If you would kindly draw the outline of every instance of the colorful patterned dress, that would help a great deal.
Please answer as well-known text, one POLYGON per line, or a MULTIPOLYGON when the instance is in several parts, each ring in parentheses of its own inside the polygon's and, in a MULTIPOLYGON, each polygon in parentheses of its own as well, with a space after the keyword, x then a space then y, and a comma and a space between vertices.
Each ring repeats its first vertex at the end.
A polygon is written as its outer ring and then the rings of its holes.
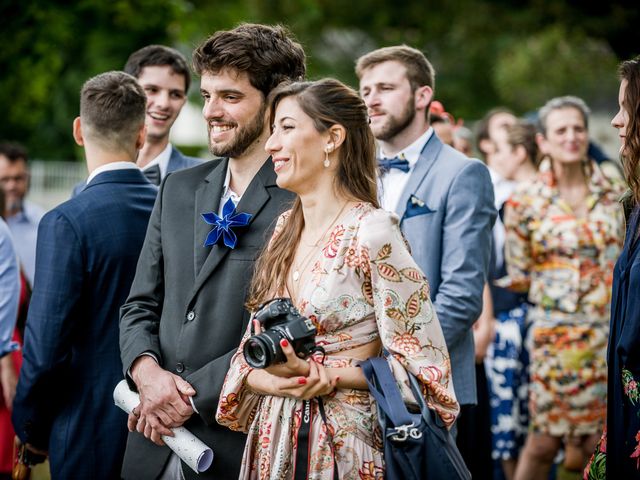
POLYGON ((531 184, 519 186, 507 204, 505 223, 507 234, 505 249, 508 275, 497 284, 519 291, 528 291, 528 299, 533 305, 526 316, 532 324, 528 341, 530 352, 530 430, 555 436, 599 434, 603 426, 606 408, 606 353, 613 267, 621 248, 624 224, 622 207, 618 202, 621 191, 607 180, 594 162, 584 164, 589 189, 586 217, 577 218, 558 192, 550 161, 546 159, 541 163, 537 180, 531 184))
MULTIPOLYGON (((429 406, 435 410, 446 425, 451 426, 459 410, 451 382, 450 362, 442 331, 430 300, 428 283, 412 258, 401 234, 396 216, 367 204, 359 204, 346 213, 342 221, 334 227, 312 270, 312 278, 301 288, 297 306, 301 314, 311 319, 319 330, 315 341, 326 349, 325 367, 357 366, 357 361, 349 358, 349 350, 379 339, 390 354, 390 364, 406 399, 411 399, 405 369, 417 376, 423 384, 423 392, 429 406)), ((258 395, 247 386, 246 379, 251 369, 242 356, 242 348, 248 332, 232 361, 221 395, 216 418, 220 424, 248 433, 240 479, 293 479, 293 462, 296 457, 296 440, 302 413, 302 401, 290 398, 258 395)), ((328 429, 323 424, 316 401, 312 402, 312 418, 309 436, 309 478, 332 480, 335 459, 340 479, 382 479, 384 468, 375 403, 367 390, 339 389, 324 398, 328 429)), ((282 233, 288 212, 279 217, 274 236, 282 233)))

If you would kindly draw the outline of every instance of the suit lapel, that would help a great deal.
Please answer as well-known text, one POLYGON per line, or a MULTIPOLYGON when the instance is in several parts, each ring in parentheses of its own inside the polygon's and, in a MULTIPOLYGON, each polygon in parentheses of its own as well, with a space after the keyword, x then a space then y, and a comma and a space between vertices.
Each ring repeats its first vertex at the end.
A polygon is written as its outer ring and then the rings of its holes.
POLYGON ((209 246, 204 246, 205 239, 212 227, 203 220, 201 213, 218 212, 227 169, 228 159, 219 162, 217 166, 210 172, 196 192, 195 200, 194 231, 194 271, 197 276, 210 253, 213 247, 209 246))
MULTIPOLYGON (((244 228, 250 228, 256 217, 270 198, 267 187, 275 184, 275 174, 270 160, 267 160, 260 170, 255 176, 244 193, 235 211, 248 213, 252 215, 249 225, 244 228)), ((215 195, 216 213, 218 209, 226 170, 227 161, 225 161, 219 177, 215 176, 218 187, 215 191, 213 187, 200 189, 197 194, 196 204, 197 214, 200 223, 205 224, 205 229, 196 225, 197 239, 196 251, 206 249, 202 246, 206 236, 211 229, 200 217, 201 212, 198 208, 209 194, 215 195)), ((193 298, 224 257, 232 250, 222 244, 216 244, 211 247, 202 267, 197 274, 192 294, 193 298)), ((213 177, 215 171, 220 170, 219 166, 206 178, 213 177)), ((235 248, 241 248, 242 239, 239 239, 239 245, 235 248)))
POLYGON ((182 168, 183 158, 181 152, 172 146, 172 150, 167 165, 167 173, 173 172, 182 168))
POLYGON ((433 132, 425 145, 405 187, 400 198, 395 210, 402 222, 406 213, 407 203, 413 193, 417 191, 426 178, 427 175, 434 163, 443 146, 442 143, 433 132))

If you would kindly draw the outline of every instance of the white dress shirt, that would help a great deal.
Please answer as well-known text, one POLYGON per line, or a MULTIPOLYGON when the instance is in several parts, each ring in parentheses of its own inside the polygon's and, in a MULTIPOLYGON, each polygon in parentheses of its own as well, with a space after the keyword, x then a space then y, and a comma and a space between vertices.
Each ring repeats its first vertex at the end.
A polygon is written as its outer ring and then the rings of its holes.
MULTIPOLYGON (((411 144, 401 151, 396 156, 406 159, 409 164, 409 171, 405 172, 395 168, 383 173, 378 179, 379 197, 382 208, 392 212, 396 210, 398 202, 425 145, 433 133, 433 128, 429 127, 426 131, 411 144)), ((380 158, 391 158, 393 157, 380 150, 380 158)))
POLYGON ((118 162, 113 162, 102 165, 93 170, 89 175, 86 182, 87 186, 98 174, 110 171, 129 169, 140 169, 134 162, 130 161, 116 161, 118 162))

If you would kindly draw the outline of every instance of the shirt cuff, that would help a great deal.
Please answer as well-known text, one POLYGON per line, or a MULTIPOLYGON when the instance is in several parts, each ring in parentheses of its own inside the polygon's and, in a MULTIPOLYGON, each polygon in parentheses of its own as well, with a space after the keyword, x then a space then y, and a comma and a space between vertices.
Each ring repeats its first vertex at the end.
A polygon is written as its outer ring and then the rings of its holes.
POLYGON ((193 409, 196 414, 199 414, 199 412, 196 407, 194 403, 193 398, 192 396, 189 396, 189 400, 193 409))
POLYGON ((20 347, 19 343, 15 342, 12 341, 7 344, 5 348, 1 349, 0 350, 0 358, 4 357, 4 356, 13 352, 20 349, 20 347))

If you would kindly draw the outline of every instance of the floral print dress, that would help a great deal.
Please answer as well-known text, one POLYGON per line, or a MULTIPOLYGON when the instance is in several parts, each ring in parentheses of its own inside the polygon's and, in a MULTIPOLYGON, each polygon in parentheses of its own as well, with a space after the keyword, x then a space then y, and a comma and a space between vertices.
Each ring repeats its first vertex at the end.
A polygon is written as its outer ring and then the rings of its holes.
POLYGON ((609 330, 608 326, 613 268, 624 238, 623 210, 618 201, 621 191, 610 183, 594 162, 584 163, 584 171, 588 181, 587 213, 584 218, 577 218, 558 192, 550 160, 541 162, 537 181, 518 187, 507 204, 505 215, 506 238, 505 253, 508 276, 498 281, 499 285, 522 291, 528 291, 528 300, 533 304, 526 316, 531 325, 528 341, 530 352, 530 430, 555 436, 600 434, 605 420, 607 368, 605 359, 609 330))
MULTIPOLYGON (((335 227, 314 264, 310 280, 301 287, 297 307, 301 314, 312 320, 318 329, 316 341, 327 353, 324 365, 328 367, 357 366, 357 360, 349 358, 349 350, 379 339, 390 353, 389 362, 405 398, 411 399, 405 368, 423 383, 423 393, 428 405, 436 411, 447 426, 452 425, 459 410, 451 382, 450 362, 442 331, 429 297, 429 285, 413 260, 404 241, 395 215, 362 203, 349 210, 335 227)), ((245 361, 242 350, 248 331, 231 363, 221 395, 216 418, 220 424, 248 433, 240 479, 293 479, 297 433, 301 422, 303 402, 297 399, 256 394, 245 383, 251 368, 245 361)), ((341 479, 382 479, 384 470, 381 439, 374 400, 366 390, 339 389, 323 398, 327 421, 326 426, 318 412, 318 403, 313 400, 309 442, 310 448, 308 474, 311 479, 333 479, 334 464, 341 479)), ((278 220, 274 236, 281 234, 289 212, 285 212, 278 220)))

